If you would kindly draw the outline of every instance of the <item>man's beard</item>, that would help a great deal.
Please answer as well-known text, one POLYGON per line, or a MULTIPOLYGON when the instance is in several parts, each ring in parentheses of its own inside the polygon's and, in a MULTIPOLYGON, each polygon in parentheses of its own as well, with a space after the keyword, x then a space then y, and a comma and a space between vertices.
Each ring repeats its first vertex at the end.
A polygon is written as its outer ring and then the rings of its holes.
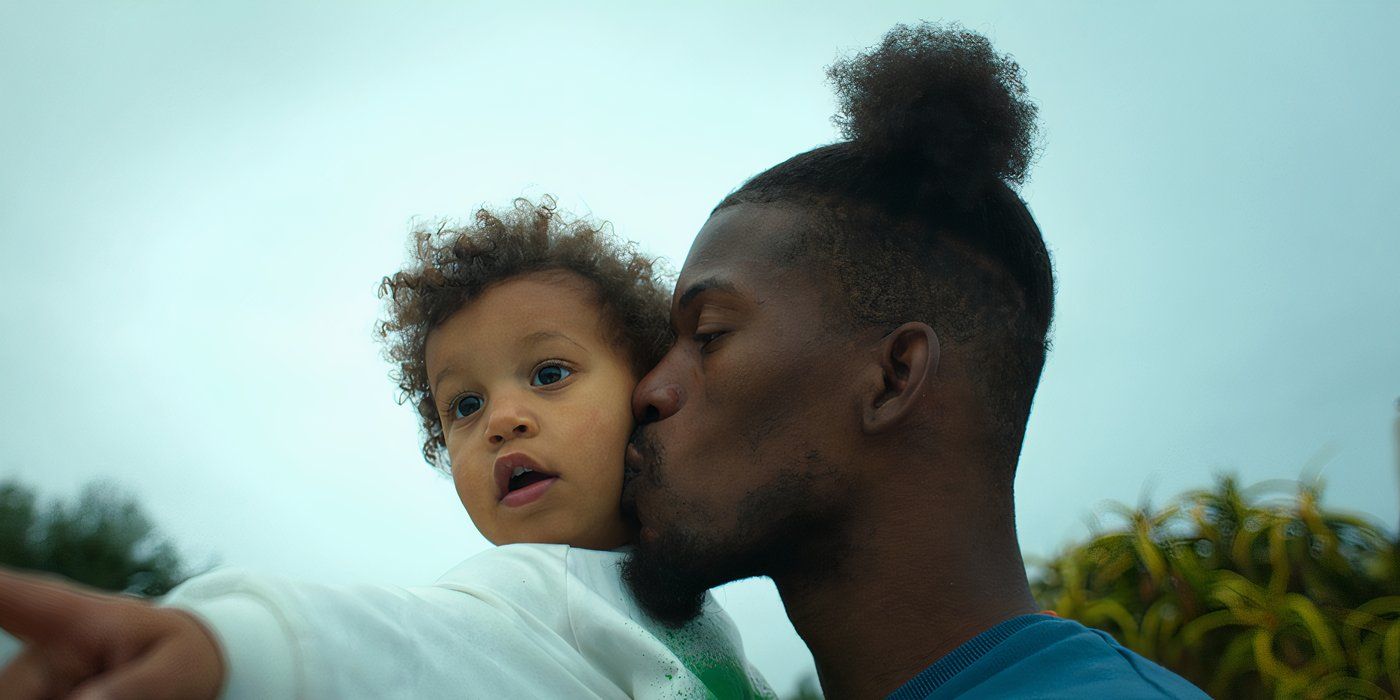
POLYGON ((633 594, 639 606, 654 618, 671 627, 679 627, 700 615, 708 589, 724 581, 715 581, 692 565, 696 560, 691 554, 696 549, 692 538, 683 536, 648 542, 640 542, 628 554, 622 563, 622 578, 633 594))
MULTIPOLYGON (((671 536, 672 529, 667 529, 665 537, 637 543, 621 563, 622 577, 641 607, 651 616, 672 627, 679 627, 698 616, 703 608, 705 592, 712 586, 704 581, 703 572, 691 569, 687 563, 695 560, 694 553, 699 548, 690 532, 671 536)), ((660 446, 639 428, 634 433, 629 443, 640 455, 640 464, 628 463, 625 472, 623 513, 636 527, 641 525, 635 499, 635 490, 643 486, 661 491, 660 468, 663 460, 660 446)))
MULTIPOLYGON (((755 576, 795 573, 805 569, 805 553, 817 548, 828 551, 834 542, 830 519, 815 506, 811 474, 780 473, 771 485, 747 494, 739 501, 733 527, 699 512, 703 509, 683 501, 664 486, 664 456, 659 446, 639 429, 631 441, 643 459, 641 471, 630 476, 656 492, 652 499, 670 499, 670 512, 688 512, 694 522, 708 526, 704 532, 676 523, 654 528, 655 537, 639 541, 622 562, 621 576, 642 609, 658 620, 676 628, 696 618, 702 611, 706 591, 718 585, 755 576)), ((624 513, 634 520, 639 517, 634 498, 624 499, 624 513)), ((808 467, 821 459, 814 451, 806 457, 808 467)))

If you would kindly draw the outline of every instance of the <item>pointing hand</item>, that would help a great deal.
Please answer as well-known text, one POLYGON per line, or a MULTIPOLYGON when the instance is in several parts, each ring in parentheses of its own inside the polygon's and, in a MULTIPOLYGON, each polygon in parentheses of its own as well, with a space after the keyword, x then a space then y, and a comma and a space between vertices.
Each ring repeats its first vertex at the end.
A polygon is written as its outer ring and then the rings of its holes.
POLYGON ((0 698, 23 700, 46 698, 71 698, 87 700, 107 700, 181 698, 217 698, 226 672, 218 647, 207 629, 187 612, 157 607, 139 599, 101 593, 57 580, 0 568, 0 626, 25 643, 25 647, 0 673, 0 698))

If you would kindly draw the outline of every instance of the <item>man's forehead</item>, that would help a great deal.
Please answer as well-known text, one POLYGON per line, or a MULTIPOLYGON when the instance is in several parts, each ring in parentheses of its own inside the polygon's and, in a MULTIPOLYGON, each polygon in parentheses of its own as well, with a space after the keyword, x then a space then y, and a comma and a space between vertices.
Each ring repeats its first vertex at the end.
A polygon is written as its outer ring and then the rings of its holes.
POLYGON ((783 205, 743 204, 722 209, 714 214, 698 234, 678 279, 672 306, 673 314, 688 314, 698 307, 697 297, 712 298, 706 291, 714 290, 743 303, 751 303, 778 313, 803 315, 808 304, 822 304, 825 281, 821 266, 795 264, 797 252, 803 244, 804 227, 813 225, 811 214, 805 209, 783 205))
POLYGON ((724 208, 714 213, 697 234, 680 274, 678 290, 683 292, 688 285, 712 277, 737 281, 760 271, 772 272, 773 266, 787 257, 800 231, 799 226, 805 218, 804 213, 790 207, 761 204, 740 204, 724 208))

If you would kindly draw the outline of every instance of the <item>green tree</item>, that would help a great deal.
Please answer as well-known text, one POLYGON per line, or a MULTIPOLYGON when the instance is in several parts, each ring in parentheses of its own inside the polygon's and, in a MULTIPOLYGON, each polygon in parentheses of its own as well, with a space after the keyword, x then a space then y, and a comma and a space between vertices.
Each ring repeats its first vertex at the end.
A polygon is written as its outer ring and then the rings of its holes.
POLYGON ((820 685, 816 676, 810 674, 801 678, 797 686, 792 694, 788 696, 788 700, 822 700, 823 696, 821 690, 820 685))
POLYGON ((148 596, 161 595, 189 576, 174 546, 159 534, 136 500, 108 483, 90 483, 73 503, 53 502, 47 508, 41 507, 33 491, 15 480, 0 481, 0 565, 55 573, 84 584, 107 590, 148 596))
POLYGON ((0 482, 0 563, 21 568, 35 568, 33 540, 36 511, 34 493, 17 482, 0 482))
POLYGON ((1178 672, 1216 697, 1345 697, 1394 698, 1400 691, 1400 560, 1394 538, 1372 519, 1322 508, 1320 483, 1272 482, 1245 489, 1232 477, 1222 476, 1213 488, 1189 493, 1163 508, 1113 506, 1120 523, 1044 563, 1032 586, 1042 605, 1064 616, 1111 633, 1127 647, 1178 672))

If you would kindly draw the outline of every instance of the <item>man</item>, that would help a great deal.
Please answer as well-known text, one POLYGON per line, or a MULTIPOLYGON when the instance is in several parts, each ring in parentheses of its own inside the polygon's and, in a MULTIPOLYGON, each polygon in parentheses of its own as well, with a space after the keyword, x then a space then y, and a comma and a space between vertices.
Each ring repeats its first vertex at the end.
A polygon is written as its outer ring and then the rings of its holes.
POLYGON ((1041 613, 1029 590, 1015 532, 1012 483, 1034 391, 1044 362, 1054 294, 1049 256, 1031 215, 1014 191, 1032 157, 1034 106, 1025 100, 1019 69, 976 34, 924 25, 895 28, 874 51, 831 68, 848 140, 802 153, 761 173, 723 200, 699 232, 681 271, 671 311, 678 342, 634 391, 634 412, 640 424, 632 442, 627 496, 641 527, 640 541, 623 572, 637 597, 656 616, 680 623, 698 612, 701 591, 728 581, 762 574, 773 578, 796 629, 811 649, 827 697, 1205 697, 1189 683, 1118 645, 1110 636, 1041 613))

